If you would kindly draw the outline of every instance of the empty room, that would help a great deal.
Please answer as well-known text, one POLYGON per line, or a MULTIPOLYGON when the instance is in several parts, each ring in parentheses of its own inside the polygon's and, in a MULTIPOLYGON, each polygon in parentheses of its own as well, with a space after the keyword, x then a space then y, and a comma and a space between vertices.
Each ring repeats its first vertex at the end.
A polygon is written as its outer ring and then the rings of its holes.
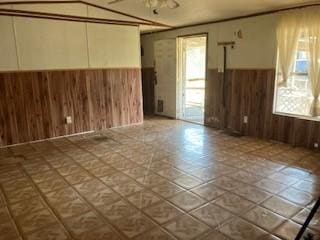
POLYGON ((0 240, 320 240, 320 0, 68 0, 1 0, 0 5, 0 240))

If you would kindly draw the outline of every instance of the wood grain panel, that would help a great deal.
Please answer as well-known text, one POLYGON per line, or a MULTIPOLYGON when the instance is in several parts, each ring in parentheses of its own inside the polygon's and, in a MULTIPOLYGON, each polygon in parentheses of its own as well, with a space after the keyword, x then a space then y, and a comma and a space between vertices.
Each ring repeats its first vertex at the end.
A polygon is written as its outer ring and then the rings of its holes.
POLYGON ((17 72, 7 73, 0 73, 0 146, 2 146, 48 138, 125 125, 143 122, 141 73, 140 69, 96 69, 94 70, 78 70, 40 71, 17 72), (71 116, 73 120, 73 124, 65 125, 65 116, 71 116))
POLYGON ((206 84, 205 125, 223 129, 225 125, 227 129, 244 135, 253 136, 258 138, 269 139, 287 143, 297 146, 312 148, 315 142, 320 142, 320 122, 304 120, 286 116, 282 116, 273 114, 273 108, 275 73, 274 69, 229 69, 227 73, 227 83, 228 87, 227 96, 227 104, 225 109, 222 104, 222 74, 215 69, 208 70, 208 78, 206 84), (249 116, 249 124, 243 123, 244 116, 249 116))

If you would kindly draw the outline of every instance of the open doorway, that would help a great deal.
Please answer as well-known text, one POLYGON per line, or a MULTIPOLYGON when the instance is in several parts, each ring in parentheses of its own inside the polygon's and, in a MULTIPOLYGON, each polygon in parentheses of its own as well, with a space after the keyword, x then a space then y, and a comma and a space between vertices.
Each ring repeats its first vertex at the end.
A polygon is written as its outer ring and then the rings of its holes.
POLYGON ((207 64, 207 34, 202 35, 198 35, 179 37, 178 42, 178 62, 177 66, 178 78, 178 95, 177 93, 178 110, 177 114, 180 119, 200 124, 204 124, 204 115, 205 93, 206 70, 207 64))

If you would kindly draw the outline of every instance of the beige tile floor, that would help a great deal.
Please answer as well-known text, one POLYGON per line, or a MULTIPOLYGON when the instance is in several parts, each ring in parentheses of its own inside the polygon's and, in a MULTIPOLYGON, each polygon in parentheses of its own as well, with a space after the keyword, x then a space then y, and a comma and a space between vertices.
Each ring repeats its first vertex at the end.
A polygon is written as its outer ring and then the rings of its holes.
MULTIPOLYGON (((61 240, 70 239, 93 240, 116 240, 120 239, 151 240, 193 239, 206 240, 215 240, 282 239, 289 240, 293 239, 309 212, 320 191, 319 175, 320 171, 320 154, 305 149, 293 148, 287 145, 245 137, 237 138, 229 136, 215 130, 185 122, 156 118, 146 119, 143 125, 107 130, 95 133, 51 140, 1 149, 0 162, 0 240, 26 239, 31 240, 61 240)), ((317 234, 320 230, 320 213, 310 225, 309 231, 317 234)))

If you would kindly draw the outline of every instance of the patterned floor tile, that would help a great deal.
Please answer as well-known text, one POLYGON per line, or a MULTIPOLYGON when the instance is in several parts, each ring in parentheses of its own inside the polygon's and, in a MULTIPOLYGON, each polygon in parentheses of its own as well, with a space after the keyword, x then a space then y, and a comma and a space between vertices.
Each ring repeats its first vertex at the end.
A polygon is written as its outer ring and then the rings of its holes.
POLYGON ((2 207, 1 209, 0 207, 0 224, 7 222, 9 222, 11 219, 8 209, 6 207, 2 207))
POLYGON ((30 214, 34 212, 38 211, 45 208, 45 204, 44 203, 39 197, 34 197, 36 198, 33 198, 23 201, 13 204, 10 206, 12 214, 16 217, 23 215, 30 214))
POLYGON ((175 184, 174 184, 170 182, 166 182, 162 184, 161 184, 158 186, 153 187, 151 190, 156 193, 165 198, 168 198, 174 195, 175 195, 180 192, 184 191, 184 189, 175 184))
POLYGON ((257 182, 261 180, 263 177, 246 171, 240 170, 236 172, 229 175, 228 176, 236 180, 238 179, 242 179, 240 180, 245 183, 252 184, 257 182))
POLYGON ((296 189, 291 187, 278 194, 280 196, 294 203, 299 205, 306 206, 311 203, 314 199, 315 198, 311 195, 307 193, 296 189))
POLYGON ((213 203, 225 209, 226 209, 235 214, 240 214, 246 211, 254 206, 254 203, 251 202, 241 197, 231 193, 225 193, 225 194, 213 201, 213 203))
POLYGON ((104 189, 97 191, 93 193, 85 194, 84 196, 90 203, 96 207, 107 204, 111 204, 111 203, 115 202, 120 199, 120 195, 108 188, 104 188, 104 189))
POLYGON ((25 176, 20 169, 11 169, 11 170, 0 172, 0 181, 1 183, 4 182, 16 179, 25 177, 25 176))
POLYGON ((64 221, 67 227, 73 234, 75 236, 79 235, 99 227, 105 225, 105 222, 93 212, 91 211, 86 213, 79 216, 66 219, 64 221))
POLYGON ((108 204, 99 206, 98 209, 102 214, 112 222, 120 219, 137 213, 138 211, 134 206, 123 200, 120 200, 110 205, 108 204))
POLYGON ((18 240, 19 238, 19 233, 15 226, 14 226, 12 222, 6 222, 1 224, 0 225, 0 240, 18 240))
POLYGON ((77 190, 78 191, 82 194, 88 196, 94 193, 98 193, 100 191, 107 189, 107 186, 105 185, 100 181, 96 179, 93 179, 93 180, 81 183, 74 186, 77 190))
POLYGON ((239 188, 232 191, 234 193, 248 200, 258 204, 259 203, 263 201, 272 196, 271 194, 254 187, 248 185, 241 188, 239 188))
POLYGON ((125 197, 136 193, 142 191, 144 188, 140 185, 134 181, 132 180, 122 185, 118 185, 112 188, 116 191, 116 192, 125 197))
POLYGON ((236 240, 249 240, 247 239, 254 240, 259 240, 263 238, 268 233, 263 230, 257 227, 256 226, 238 218, 235 218, 218 229, 222 232, 222 233, 226 235, 230 238, 236 240))
POLYGON ((57 222, 56 218, 53 215, 48 209, 45 209, 35 212, 28 213, 27 215, 23 215, 19 217, 17 217, 17 221, 20 227, 24 233, 26 233, 39 229, 43 227, 48 226, 57 222))
POLYGON ((255 224, 269 232, 270 232, 283 223, 286 219, 264 208, 258 206, 243 215, 243 217, 254 224, 255 224))
POLYGON ((266 235, 262 237, 261 236, 261 240, 282 240, 274 235, 270 234, 269 234, 267 235, 266 235))
POLYGON ((81 170, 83 169, 76 164, 69 164, 69 165, 61 167, 56 169, 59 173, 59 174, 63 176, 67 176, 72 174, 76 174, 78 172, 83 171, 81 170))
POLYGON ((116 233, 109 225, 105 225, 103 226, 88 232, 81 234, 74 239, 78 240, 122 240, 118 233, 116 233))
POLYGON ((90 172, 95 176, 101 178, 99 177, 103 177, 106 176, 111 175, 117 172, 117 171, 109 166, 106 166, 105 164, 105 166, 97 168, 90 170, 90 172))
POLYGON ((78 193, 72 188, 70 187, 62 189, 52 192, 46 194, 46 197, 51 204, 55 204, 72 201, 73 200, 79 197, 78 193))
POLYGON ((320 190, 320 184, 316 182, 313 182, 301 180, 302 181, 300 181, 293 185, 293 187, 299 190, 301 190, 307 192, 311 194, 318 194, 319 196, 320 190))
POLYGON ((226 191, 221 189, 217 187, 213 184, 211 183, 207 183, 209 184, 205 184, 192 189, 191 191, 196 194, 209 201, 211 201, 215 199, 225 193, 226 191))
POLYGON ((233 217, 234 217, 234 215, 228 211, 216 205, 210 203, 197 209, 191 212, 190 214, 208 225, 214 228, 221 226, 224 222, 233 217))
POLYGON ((231 239, 227 237, 221 233, 217 231, 214 231, 210 233, 205 235, 204 237, 199 239, 200 240, 229 240, 231 239))
POLYGON ((139 165, 137 163, 133 162, 128 159, 127 160, 116 162, 110 163, 111 166, 116 169, 120 171, 124 171, 128 169, 132 169, 138 167, 139 165))
POLYGON ((254 185, 261 189, 269 192, 273 194, 276 194, 282 191, 288 187, 288 186, 277 182, 270 179, 262 179, 254 185))
MULTIPOLYGON (((45 239, 56 240, 124 240, 130 238, 137 240, 171 240, 176 239, 209 240, 255 240, 285 240, 293 237, 298 225, 303 223, 320 192, 320 181, 318 175, 320 173, 319 154, 285 145, 246 137, 236 138, 208 128, 184 122, 159 118, 146 119, 143 125, 113 129, 18 146, 0 152, 0 161, 13 156, 22 156, 25 160, 20 165, 0 166, 0 240, 41 240, 45 239), (285 218, 290 218, 290 222, 281 223, 285 218), (24 236, 18 236, 18 228, 24 236), (239 215, 240 219, 232 214, 239 215)), ((313 232, 320 231, 317 216, 310 226, 313 232)))
POLYGON ((254 174, 260 175, 261 176, 266 177, 274 173, 275 171, 275 170, 267 168, 263 166, 256 164, 254 164, 250 166, 245 169, 245 170, 254 174))
POLYGON ((153 193, 150 191, 146 190, 142 190, 142 191, 136 193, 127 198, 127 200, 133 204, 135 206, 140 209, 145 208, 149 206, 153 205, 161 201, 161 198, 157 196, 153 193))
POLYGON ((42 182, 46 182, 52 180, 50 179, 55 179, 59 177, 59 175, 53 170, 48 170, 48 171, 36 173, 36 174, 31 175, 32 180, 37 184, 42 182))
POLYGON ((32 187, 27 187, 25 188, 12 191, 6 193, 8 199, 10 203, 13 203, 28 199, 29 199, 38 195, 37 191, 32 187))
POLYGON ((82 200, 78 198, 69 202, 64 202, 53 206, 61 218, 68 218, 70 217, 79 215, 86 212, 90 210, 90 207, 82 200))
POLYGON ((293 167, 288 167, 284 169, 281 172, 285 174, 296 178, 303 179, 308 178, 310 175, 311 174, 307 171, 293 167))
POLYGON ((196 178, 186 175, 182 175, 174 180, 173 182, 182 187, 188 189, 194 188, 194 187, 198 186, 203 183, 203 182, 199 180, 196 178))
POLYGON ((139 166, 137 167, 125 170, 124 173, 134 179, 137 179, 147 175, 150 173, 150 170, 144 167, 139 166))
POLYGON ((45 163, 41 162, 34 164, 24 165, 24 169, 28 172, 28 174, 32 175, 37 173, 46 171, 51 169, 49 165, 45 163))
POLYGON ((10 192, 18 190, 18 189, 27 188, 31 186, 32 186, 31 182, 27 177, 24 177, 20 178, 8 181, 2 183, 2 186, 5 192, 10 192))
POLYGON ((210 231, 210 228, 204 224, 199 221, 188 215, 182 215, 164 226, 167 231, 168 231, 179 239, 182 240, 186 240, 193 239, 205 233, 210 231))
POLYGON ((277 197, 275 197, 275 196, 271 198, 262 203, 261 205, 266 208, 284 217, 289 218, 293 216, 299 212, 302 208, 284 199, 277 197))
POLYGON ((153 172, 157 172, 162 170, 167 169, 171 167, 172 166, 167 163, 163 161, 158 161, 154 160, 150 163, 146 163, 142 165, 153 172))
POLYGON ((168 199, 171 202, 176 206, 183 210, 188 211, 190 211, 205 204, 207 202, 196 195, 192 193, 188 192, 182 192, 168 199))
POLYGON ((112 223, 125 235, 130 238, 132 238, 147 231, 151 229, 155 226, 150 220, 141 213, 137 213, 137 214, 123 218, 112 223))
POLYGON ((177 239, 175 238, 171 235, 159 227, 156 228, 148 232, 142 234, 134 238, 134 240, 173 240, 177 239))
POLYGON ((137 180, 140 184, 146 187, 151 187, 159 185, 167 181, 166 179, 158 175, 154 174, 151 173, 146 176, 137 179, 137 180))
POLYGON ((43 228, 35 232, 26 235, 26 239, 29 240, 68 240, 70 239, 66 232, 61 226, 57 225, 53 225, 45 228, 43 228))
MULTIPOLYGON (((292 218, 292 220, 299 224, 303 225, 305 222, 310 213, 310 210, 306 209, 303 209, 302 211, 297 214, 297 215, 292 218)), ((320 232, 320 215, 319 210, 312 219, 309 225, 309 229, 310 228, 319 232, 320 232)))
POLYGON ((97 159, 93 159, 95 160, 89 161, 79 162, 79 163, 84 169, 89 170, 89 171, 94 169, 103 167, 104 165, 104 163, 97 159))
POLYGON ((292 185, 298 182, 299 180, 299 179, 289 176, 280 172, 277 172, 273 174, 268 177, 269 178, 277 182, 288 185, 292 185))
POLYGON ((76 173, 66 176, 65 179, 69 184, 74 185, 85 182, 93 180, 93 178, 88 172, 84 171, 80 171, 76 173))
POLYGON ((231 191, 232 190, 244 187, 247 185, 239 181, 234 181, 234 179, 227 177, 223 176, 211 182, 214 184, 214 185, 225 190, 231 191))
POLYGON ((172 167, 168 168, 166 168, 159 171, 156 173, 159 175, 170 180, 174 180, 178 178, 183 175, 183 172, 179 171, 179 170, 172 167))
POLYGON ((101 179, 106 185, 110 187, 114 187, 118 185, 122 185, 128 182, 133 180, 128 176, 123 173, 119 172, 117 172, 117 173, 103 177, 101 179))
POLYGON ((160 203, 150 207, 144 209, 144 212, 151 218, 155 221, 159 223, 159 224, 163 224, 175 218, 183 213, 183 212, 168 202, 164 201, 160 203))
POLYGON ((1 190, 0 188, 0 207, 2 207, 6 206, 6 202, 1 190))
POLYGON ((58 190, 59 189, 65 188, 69 186, 68 185, 65 181, 64 179, 59 177, 60 178, 55 178, 45 182, 42 182, 38 184, 37 185, 41 192, 46 193, 58 190))
POLYGON ((291 221, 286 221, 286 222, 282 224, 279 228, 274 231, 274 234, 278 236, 282 239, 286 240, 290 240, 295 239, 301 227, 301 225, 299 225, 291 221))

